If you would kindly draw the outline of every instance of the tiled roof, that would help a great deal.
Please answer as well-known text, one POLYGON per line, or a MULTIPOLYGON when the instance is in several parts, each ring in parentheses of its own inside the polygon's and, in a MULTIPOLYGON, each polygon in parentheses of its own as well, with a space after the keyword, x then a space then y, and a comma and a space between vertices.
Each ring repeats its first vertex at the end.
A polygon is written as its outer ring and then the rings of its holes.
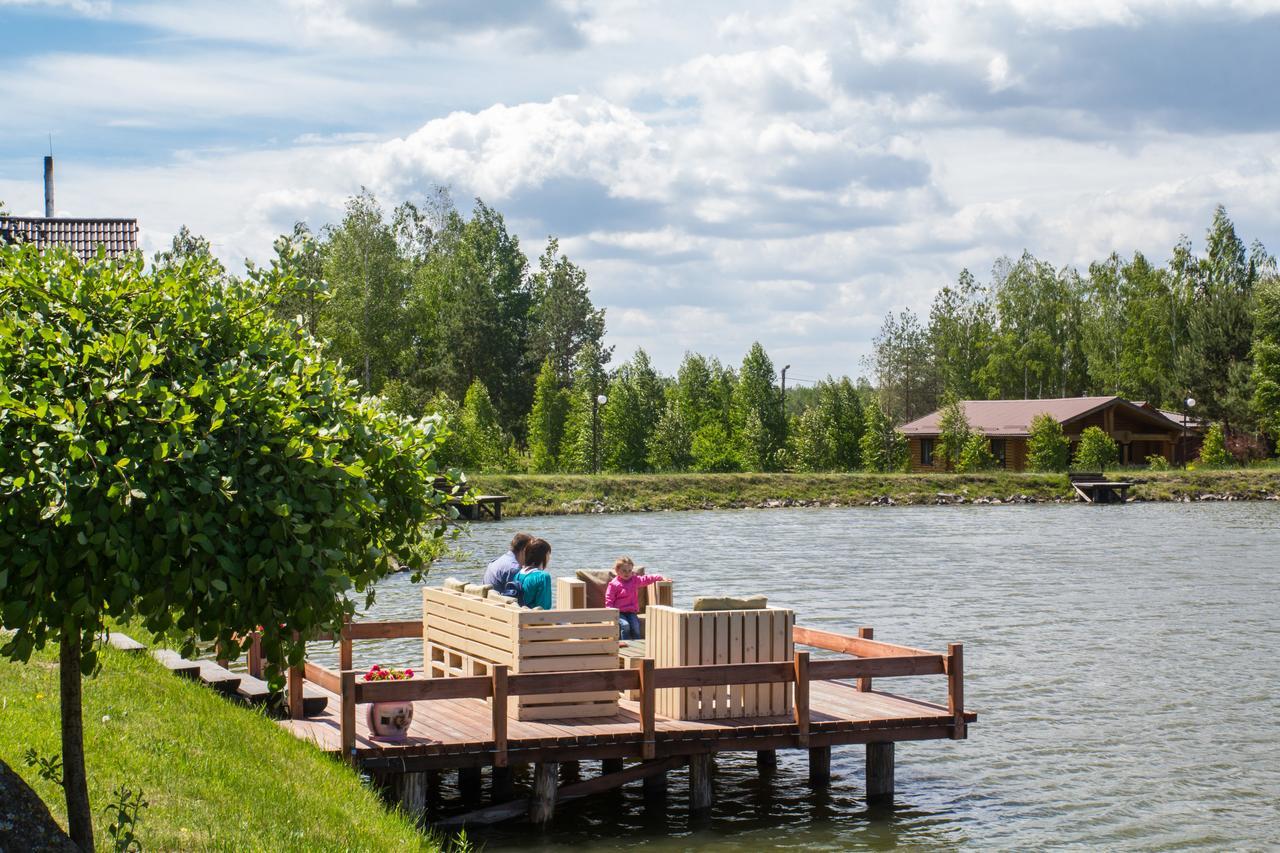
POLYGON ((0 217, 0 241, 11 243, 31 243, 41 248, 59 245, 66 246, 85 260, 95 256, 98 246, 104 246, 109 257, 117 257, 137 248, 138 225, 136 219, 97 219, 0 217))
MULTIPOLYGON (((1139 408, 1129 401, 1113 396, 1098 396, 1048 399, 959 401, 971 429, 991 436, 1024 436, 1028 434, 1031 420, 1040 413, 1048 413, 1061 423, 1066 423, 1110 405, 1121 405, 1150 419, 1164 428, 1179 426, 1158 412, 1139 408)), ((938 410, 903 426, 900 430, 907 435, 939 435, 942 411, 938 410)))

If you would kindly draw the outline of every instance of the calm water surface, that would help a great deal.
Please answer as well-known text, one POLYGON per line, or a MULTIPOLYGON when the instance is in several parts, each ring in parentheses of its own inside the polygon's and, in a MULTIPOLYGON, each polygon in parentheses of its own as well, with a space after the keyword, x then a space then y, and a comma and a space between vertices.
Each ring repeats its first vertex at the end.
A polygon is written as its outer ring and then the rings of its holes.
MULTIPOLYGON (((895 807, 868 812, 862 797, 862 747, 836 748, 829 791, 810 791, 802 752, 782 752, 773 782, 761 784, 751 754, 720 758, 715 808, 709 818, 690 821, 683 773, 674 773, 665 805, 645 808, 638 783, 615 794, 563 806, 546 832, 517 824, 479 834, 487 849, 700 849, 1003 848, 1083 846, 1111 849, 1269 849, 1280 843, 1280 503, 1227 504, 757 510, 561 517, 474 524, 461 544, 474 558, 434 569, 432 575, 478 578, 482 560, 502 552, 513 531, 526 528, 553 543, 552 574, 606 565, 623 553, 675 580, 678 605, 704 594, 768 594, 771 603, 794 608, 802 624, 848 632, 872 624, 878 638, 939 650, 952 640, 966 643, 966 705, 981 715, 968 740, 899 744, 895 807)), ((420 596, 405 577, 382 584, 373 618, 420 618, 420 596)), ((421 643, 357 644, 357 663, 420 661, 421 643)), ((944 699, 943 678, 876 683, 921 696, 916 683, 938 683, 921 698, 944 699)))

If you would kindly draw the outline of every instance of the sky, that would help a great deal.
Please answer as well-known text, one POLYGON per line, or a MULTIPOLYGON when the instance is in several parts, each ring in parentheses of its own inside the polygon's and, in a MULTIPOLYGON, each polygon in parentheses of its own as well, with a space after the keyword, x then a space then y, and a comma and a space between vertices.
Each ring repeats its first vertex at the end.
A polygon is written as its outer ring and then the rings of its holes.
POLYGON ((1138 251, 1163 263, 1182 234, 1199 247, 1216 205, 1225 205, 1242 236, 1277 250, 1280 215, 1280 0, 913 0, 636 2, 632 0, 221 0, 0 0, 0 197, 16 215, 42 215, 42 157, 54 146, 59 216, 136 216, 149 254, 184 224, 207 237, 228 264, 268 257, 273 238, 304 219, 314 230, 340 219, 344 200, 365 186, 387 204, 425 200, 435 185, 446 185, 462 210, 478 197, 501 211, 533 262, 551 234, 586 272, 594 301, 607 309, 608 339, 622 359, 643 346, 660 369, 672 373, 688 349, 736 363, 759 340, 793 382, 864 373, 861 362, 887 312, 909 308, 925 314, 933 295, 966 268, 985 281, 996 258, 1029 252, 1060 267, 1138 251))

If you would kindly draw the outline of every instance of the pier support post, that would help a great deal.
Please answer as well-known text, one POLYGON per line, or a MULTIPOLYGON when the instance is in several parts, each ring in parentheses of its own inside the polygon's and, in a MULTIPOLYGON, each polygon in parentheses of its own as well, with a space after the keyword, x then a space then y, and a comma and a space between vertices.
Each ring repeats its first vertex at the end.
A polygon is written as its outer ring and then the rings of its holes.
POLYGON ((480 767, 463 767, 458 770, 458 784, 461 798, 469 805, 478 803, 481 799, 483 784, 481 771, 480 767))
POLYGON ((867 743, 866 748, 866 785, 868 802, 884 802, 893 800, 894 791, 895 745, 892 741, 881 743, 867 743))
POLYGON ((554 816, 559 784, 559 765, 554 762, 535 763, 533 793, 530 810, 530 819, 537 824, 547 824, 554 816))
POLYGON ((579 761, 574 760, 560 763, 560 773, 562 784, 572 784, 581 781, 581 770, 579 761))
POLYGON ((492 769, 491 786, 491 798, 494 803, 506 802, 514 798, 514 782, 512 770, 509 766, 499 767, 495 765, 492 769))
POLYGON ((817 788, 823 788, 829 785, 831 777, 831 746, 822 746, 820 747, 810 747, 809 752, 809 777, 810 785, 817 788))
POLYGON ((777 754, 776 750, 759 750, 756 754, 756 761, 758 772, 762 774, 770 774, 777 770, 777 754))
POLYGON ((690 797, 690 807, 692 811, 701 811, 711 808, 713 801, 713 785, 712 778, 714 770, 714 754, 708 753, 690 756, 689 763, 690 797))
POLYGON ((643 798, 647 801, 655 801, 664 800, 667 794, 668 786, 668 782, 667 773, 664 772, 650 776, 644 778, 642 783, 643 789, 643 798))
POLYGON ((621 758, 608 758, 601 761, 601 771, 602 775, 618 772, 624 770, 624 760, 621 758))
POLYGON ((437 769, 424 771, 425 778, 426 794, 426 806, 429 810, 438 808, 441 800, 441 771, 437 769))
POLYGON ((428 781, 426 772, 419 771, 392 774, 390 780, 390 792, 394 802, 398 803, 406 812, 416 818, 422 816, 426 810, 428 781))

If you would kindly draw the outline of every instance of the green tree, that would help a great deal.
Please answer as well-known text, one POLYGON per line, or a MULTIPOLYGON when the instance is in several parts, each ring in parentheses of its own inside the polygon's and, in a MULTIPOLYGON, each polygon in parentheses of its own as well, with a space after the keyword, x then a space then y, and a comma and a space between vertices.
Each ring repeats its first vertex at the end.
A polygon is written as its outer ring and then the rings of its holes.
POLYGON ((612 377, 607 394, 608 402, 600 414, 603 461, 605 467, 612 471, 633 472, 648 470, 649 444, 664 405, 664 393, 661 381, 643 349, 638 349, 631 360, 619 366, 612 377))
POLYGON ((1207 431, 1199 455, 1199 466, 1210 468, 1224 468, 1233 466, 1236 461, 1226 448, 1224 427, 1222 423, 1214 422, 1207 431))
POLYGON ((513 464, 511 441, 502 429, 497 411, 483 382, 476 378, 468 389, 457 417, 456 428, 458 439, 459 464, 463 467, 478 471, 492 471, 509 469, 513 464))
POLYGON ((966 473, 991 470, 997 467, 997 461, 992 453, 989 439, 980 432, 972 432, 967 437, 955 465, 955 470, 962 473, 966 473))
POLYGON ((318 333, 321 312, 328 295, 324 274, 323 244, 311 232, 305 222, 296 222, 292 234, 279 236, 274 242, 275 264, 290 275, 294 283, 287 292, 281 294, 274 308, 275 316, 296 321, 313 336, 318 333))
POLYGON ((1270 267, 1271 261, 1259 245, 1248 253, 1223 208, 1218 206, 1207 237, 1206 256, 1198 262, 1189 257, 1184 260, 1182 276, 1190 280, 1192 299, 1189 314, 1186 344, 1179 353, 1181 383, 1198 402, 1198 408, 1207 418, 1224 421, 1228 425, 1248 422, 1251 365, 1248 360, 1253 338, 1252 296, 1261 270, 1270 267))
POLYGON ((503 429, 522 438, 532 401, 535 373, 541 361, 531 361, 529 329, 532 294, 527 274, 528 262, 520 248, 518 238, 508 232, 502 214, 478 200, 469 220, 450 210, 440 231, 435 234, 429 255, 417 274, 414 290, 415 324, 428 354, 420 358, 425 374, 420 383, 461 397, 477 378, 488 388, 503 429))
POLYGON ((733 472, 741 470, 740 458, 731 436, 722 422, 710 421, 694 432, 691 445, 691 452, 694 470, 702 473, 733 472))
POLYGON ((897 430, 893 422, 884 413, 874 397, 865 406, 865 428, 860 441, 861 459, 866 470, 880 472, 906 471, 910 463, 909 447, 906 437, 897 430))
POLYGON ((972 434, 962 402, 948 393, 945 400, 939 425, 939 436, 937 452, 937 461, 947 470, 958 468, 964 450, 972 434))
POLYGON ((828 377, 811 389, 811 404, 792 420, 793 428, 789 435, 789 453, 794 465, 800 470, 815 471, 835 470, 850 471, 860 468, 859 444, 864 429, 861 399, 851 381, 846 376, 838 380, 828 377))
POLYGON ((760 344, 756 341, 745 356, 732 397, 732 418, 739 455, 745 470, 762 471, 775 470, 778 464, 778 454, 785 446, 786 424, 782 409, 782 399, 774 380, 776 375, 772 361, 760 344))
POLYGON ((693 433, 690 423, 674 389, 669 387, 666 397, 666 402, 649 442, 648 462, 651 469, 659 471, 686 471, 693 463, 692 445, 693 433))
POLYGON ((534 398, 528 425, 528 444, 533 471, 542 473, 556 471, 559 466, 569 402, 568 394, 559 386, 559 381, 551 359, 543 360, 543 365, 535 383, 534 398))
POLYGON ((981 377, 992 347, 995 332, 992 305, 984 289, 979 286, 970 272, 962 269, 956 287, 945 286, 935 298, 931 308, 927 333, 932 363, 935 367, 939 389, 961 399, 980 399, 985 396, 981 377))
POLYGON ((1070 453, 1070 443, 1065 434, 1059 421, 1047 413, 1042 413, 1035 416, 1031 421, 1027 443, 1027 463, 1030 470, 1044 472, 1058 472, 1067 470, 1070 453))
POLYGON ((195 262, 220 278, 226 276, 226 269, 214 254, 209 240, 201 235, 193 234, 184 223, 171 240, 170 247, 155 254, 153 260, 154 266, 164 269, 176 269, 189 262, 195 262))
POLYGON ((64 781, 70 837, 82 850, 94 849, 81 720, 81 675, 93 673, 106 619, 138 620, 147 631, 184 636, 186 652, 200 639, 234 650, 233 634, 262 624, 262 648, 276 685, 286 663, 301 664, 306 646, 294 636, 338 629, 355 608, 346 593, 367 593, 391 570, 392 555, 421 572, 449 517, 443 494, 434 491, 436 423, 398 418, 359 393, 343 372, 290 324, 271 317, 271 305, 291 283, 277 266, 229 281, 209 259, 192 258, 145 273, 141 259, 84 264, 67 251, 28 248, 0 248, 0 433, 0 615, 8 630, 0 654, 22 662, 51 641, 59 644, 64 781))
POLYGON ((1253 388, 1252 411, 1259 425, 1275 439, 1280 442, 1280 278, 1272 276, 1258 287, 1254 307, 1254 338, 1251 352, 1253 363, 1252 384, 1253 388))
POLYGON ((935 409, 939 383, 928 334, 915 314, 910 310, 888 315, 873 343, 873 356, 865 363, 874 375, 881 410, 892 422, 899 424, 911 421, 935 409))
POLYGON ((814 405, 792 420, 792 426, 789 432, 789 450, 794 467, 800 471, 827 471, 835 468, 835 451, 830 442, 831 431, 828 426, 826 414, 814 405))
POLYGON ((1090 426, 1083 431, 1078 443, 1073 465, 1078 470, 1104 472, 1109 467, 1115 464, 1119 457, 1118 444, 1100 427, 1090 426))
POLYGON ((329 354, 351 365, 367 393, 378 393, 386 380, 401 374, 405 354, 411 350, 407 306, 412 275, 400 255, 396 232, 386 220, 379 204, 371 193, 363 191, 348 200, 342 224, 329 232, 324 254, 324 278, 329 284, 331 297, 319 316, 317 326, 329 354))
POLYGON ((599 469, 600 455, 599 404, 595 401, 607 391, 608 378, 605 369, 611 353, 588 341, 575 358, 574 382, 569 392, 569 404, 561 455, 561 467, 568 471, 595 471, 599 469))
POLYGON ((539 261, 539 269, 531 278, 531 320, 530 335, 531 361, 536 364, 549 358, 560 382, 566 384, 572 380, 575 357, 581 348, 589 342, 601 348, 605 329, 605 311, 593 306, 586 283, 586 272, 559 253, 559 241, 552 237, 539 261))

